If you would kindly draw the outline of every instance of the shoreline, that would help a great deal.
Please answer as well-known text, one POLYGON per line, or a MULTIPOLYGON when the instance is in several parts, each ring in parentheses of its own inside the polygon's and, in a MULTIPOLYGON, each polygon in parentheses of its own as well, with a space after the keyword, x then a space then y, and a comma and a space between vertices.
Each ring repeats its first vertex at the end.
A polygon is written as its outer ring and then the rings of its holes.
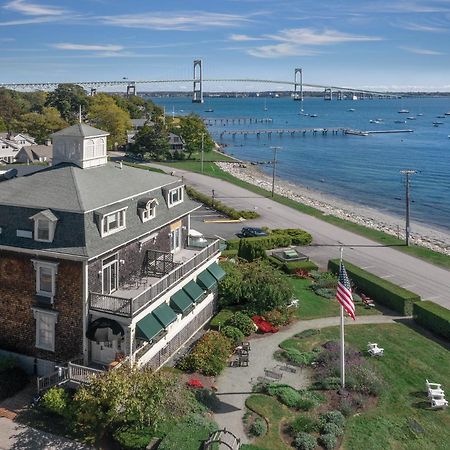
MULTIPOLYGON (((392 235, 405 240, 404 219, 385 213, 378 210, 340 199, 331 195, 286 181, 278 178, 275 184, 275 193, 295 201, 315 208, 326 214, 341 218, 366 227, 392 235)), ((450 235, 440 230, 420 224, 413 223, 410 235, 410 240, 413 244, 424 247, 443 254, 450 255, 450 235)), ((242 166, 235 163, 215 162, 221 169, 239 179, 267 190, 271 192, 272 178, 254 166, 242 160, 242 166)))

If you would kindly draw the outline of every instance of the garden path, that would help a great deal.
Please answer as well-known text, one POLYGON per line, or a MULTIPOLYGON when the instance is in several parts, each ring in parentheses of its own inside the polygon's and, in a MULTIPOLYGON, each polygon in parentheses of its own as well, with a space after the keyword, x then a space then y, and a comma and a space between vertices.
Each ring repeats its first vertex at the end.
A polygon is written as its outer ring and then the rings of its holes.
MULTIPOLYGON (((251 394, 252 386, 258 377, 265 375, 264 369, 271 369, 281 364, 272 357, 281 342, 302 331, 314 328, 319 329, 331 326, 339 325, 339 317, 329 317, 317 319, 299 321, 282 329, 277 333, 254 338, 250 340, 251 344, 250 361, 248 367, 227 367, 221 375, 216 379, 217 395, 221 403, 215 412, 214 417, 220 428, 226 428, 234 433, 244 444, 249 441, 244 431, 242 418, 245 411, 245 400, 251 394)), ((382 315, 377 316, 359 316, 356 321, 345 319, 346 325, 359 324, 390 323, 400 319, 406 319, 402 316, 382 315)), ((284 372, 280 382, 292 385, 297 388, 307 387, 309 383, 306 371, 298 371, 297 375, 284 372)))

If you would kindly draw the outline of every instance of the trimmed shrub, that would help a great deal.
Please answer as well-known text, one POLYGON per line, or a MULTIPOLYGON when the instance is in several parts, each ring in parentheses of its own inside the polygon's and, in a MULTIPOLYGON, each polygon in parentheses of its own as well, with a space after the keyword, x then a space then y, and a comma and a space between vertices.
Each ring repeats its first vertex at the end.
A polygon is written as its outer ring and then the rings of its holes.
POLYGON ((286 325, 289 321, 289 315, 287 311, 273 310, 266 313, 265 313, 264 317, 266 321, 275 326, 277 326, 286 325))
POLYGON ((238 253, 237 256, 250 262, 259 259, 266 259, 267 257, 264 247, 260 241, 251 241, 247 239, 241 239, 239 243, 238 253))
POLYGON ((308 433, 315 432, 319 431, 320 423, 314 418, 305 414, 301 414, 295 418, 293 422, 289 426, 291 433, 296 434, 302 432, 308 433))
POLYGON ((286 385, 278 384, 274 383, 267 386, 266 390, 268 394, 275 397, 282 403, 287 406, 292 408, 296 408, 298 404, 301 399, 299 392, 290 386, 286 385))
POLYGON ((52 387, 43 395, 42 400, 42 404, 45 409, 54 414, 64 417, 69 417, 71 414, 71 400, 69 395, 65 389, 56 387, 52 387))
POLYGON ((221 328, 224 327, 225 323, 235 314, 235 312, 229 309, 223 309, 211 319, 210 324, 209 323, 211 329, 218 330, 220 326, 221 328))
POLYGON ((414 303, 413 308, 413 316, 415 321, 422 326, 427 329, 449 340, 450 340, 450 310, 439 305, 431 301, 425 301, 418 303, 414 303))
MULTIPOLYGON (((347 262, 344 262, 348 274, 352 282, 363 292, 377 302, 381 303, 390 308, 404 315, 411 315, 413 312, 413 304, 421 300, 420 296, 416 294, 364 270, 347 262)), ((339 270, 339 259, 328 261, 328 266, 329 270, 337 274, 339 270)))
POLYGON ((300 410, 307 411, 311 410, 312 409, 316 406, 316 402, 313 400, 309 398, 301 398, 297 401, 296 406, 296 408, 300 410))
POLYGON ((336 296, 336 289, 324 288, 323 288, 318 285, 312 285, 311 288, 315 293, 317 295, 327 299, 334 299, 336 296))
POLYGON ((182 370, 197 371, 205 375, 210 375, 214 376, 220 374, 225 367, 229 356, 232 350, 233 345, 230 339, 217 331, 209 331, 199 339, 190 353, 180 362, 179 366, 182 370))
POLYGON ((294 335, 295 338, 302 339, 317 335, 318 334, 320 334, 320 329, 308 329, 294 335))
POLYGON ((255 331, 255 326, 251 318, 245 314, 241 312, 237 312, 227 320, 226 325, 234 327, 240 330, 245 336, 249 336, 253 332, 255 331))
POLYGON ((312 236, 307 232, 303 230, 299 229, 274 229, 271 231, 271 235, 280 235, 278 234, 288 235, 292 241, 292 245, 309 245, 312 241, 312 236))
POLYGON ((317 444, 317 441, 315 437, 309 434, 304 432, 299 432, 295 438, 294 443, 295 448, 299 450, 314 450, 317 444))
POLYGON ((151 440, 153 436, 153 431, 149 428, 146 427, 138 429, 130 427, 123 427, 125 428, 120 428, 113 433, 113 436, 117 443, 120 445, 122 449, 129 450, 140 450, 144 448, 148 445, 151 440))
POLYGON ((331 410, 333 411, 328 411, 320 415, 320 418, 324 425, 327 423, 332 423, 338 426, 338 427, 343 428, 345 424, 345 418, 341 412, 337 410, 331 410))
POLYGON ((317 389, 328 390, 332 390, 336 389, 340 387, 341 382, 339 377, 326 377, 314 383, 314 385, 317 389))
POLYGON ((297 366, 310 365, 317 360, 318 355, 320 351, 315 349, 310 352, 302 352, 294 348, 290 348, 282 352, 282 356, 288 360, 292 364, 297 366))
POLYGON ((333 434, 324 434, 320 436, 319 441, 322 446, 327 450, 331 450, 335 448, 337 444, 337 437, 333 434))
POLYGON ((334 423, 328 422, 330 423, 325 423, 322 428, 322 434, 332 434, 336 436, 342 436, 344 432, 343 429, 334 423))
POLYGON ((223 334, 230 339, 233 343, 233 345, 237 345, 241 343, 244 339, 244 335, 241 330, 235 327, 231 326, 225 326, 221 329, 221 333, 223 334))
POLYGON ((267 425, 264 419, 263 419, 259 417, 254 420, 254 421, 249 428, 249 431, 252 435, 257 436, 261 436, 267 433, 267 425))
POLYGON ((347 398, 342 398, 339 403, 339 411, 345 416, 343 417, 348 417, 352 415, 354 408, 353 404, 351 400, 347 398))

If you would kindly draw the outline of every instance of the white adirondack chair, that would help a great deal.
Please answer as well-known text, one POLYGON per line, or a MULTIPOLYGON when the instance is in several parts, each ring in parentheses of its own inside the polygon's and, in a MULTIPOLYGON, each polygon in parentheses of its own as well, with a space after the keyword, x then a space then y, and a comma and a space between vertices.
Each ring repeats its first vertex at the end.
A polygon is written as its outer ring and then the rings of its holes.
POLYGON ((433 395, 431 398, 431 408, 433 409, 444 408, 448 407, 448 401, 446 400, 445 399, 443 394, 439 395, 433 395))
POLYGON ((379 347, 377 343, 368 343, 367 347, 368 349, 368 353, 372 356, 383 356, 384 352, 384 349, 379 347))
POLYGON ((429 398, 433 398, 437 396, 444 396, 445 394, 443 390, 441 389, 428 389, 428 396, 429 398))
POLYGON ((441 384, 429 382, 427 378, 426 380, 426 389, 441 389, 441 384))

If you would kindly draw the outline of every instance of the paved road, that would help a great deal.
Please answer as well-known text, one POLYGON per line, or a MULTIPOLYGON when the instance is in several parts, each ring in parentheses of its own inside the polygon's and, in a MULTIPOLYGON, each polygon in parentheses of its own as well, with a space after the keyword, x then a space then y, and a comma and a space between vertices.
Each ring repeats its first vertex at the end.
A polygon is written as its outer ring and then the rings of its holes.
MULTIPOLYGON (((199 174, 176 169, 175 175, 182 176, 189 185, 206 194, 211 195, 211 189, 215 189, 215 196, 225 203, 238 209, 254 209, 261 214, 261 218, 245 223, 259 226, 264 225, 271 228, 296 227, 304 229, 313 235, 315 246, 305 248, 304 253, 323 267, 330 258, 337 258, 339 254, 339 246, 344 243, 344 258, 349 261, 379 276, 421 295, 423 299, 431 300, 450 309, 450 272, 391 248, 383 247, 368 239, 317 219, 275 202, 270 199, 250 192, 244 189, 222 180, 199 174)), ((204 224, 204 230, 210 235, 215 235, 221 232, 230 230, 229 234, 233 234, 240 229, 242 225, 236 224, 230 224, 217 226, 213 224, 204 224)), ((167 171, 167 166, 152 165, 163 169, 167 171)))
MULTIPOLYGON (((286 372, 281 372, 277 367, 278 363, 273 357, 273 353, 277 350, 280 343, 297 333, 307 329, 322 328, 339 324, 339 317, 332 317, 319 319, 299 321, 275 334, 251 340, 250 362, 248 367, 227 367, 215 382, 218 388, 217 395, 221 403, 215 412, 214 417, 220 428, 225 427, 230 430, 245 443, 249 441, 244 431, 242 419, 245 409, 245 400, 251 393, 253 384, 257 382, 257 378, 265 375, 264 369, 271 369, 283 374, 281 382, 297 388, 306 388, 310 383, 306 371, 299 370, 296 374, 290 374, 286 372)), ((377 323, 392 323, 401 317, 380 315, 382 316, 360 316, 355 323, 350 319, 346 319, 346 325, 377 323)))

